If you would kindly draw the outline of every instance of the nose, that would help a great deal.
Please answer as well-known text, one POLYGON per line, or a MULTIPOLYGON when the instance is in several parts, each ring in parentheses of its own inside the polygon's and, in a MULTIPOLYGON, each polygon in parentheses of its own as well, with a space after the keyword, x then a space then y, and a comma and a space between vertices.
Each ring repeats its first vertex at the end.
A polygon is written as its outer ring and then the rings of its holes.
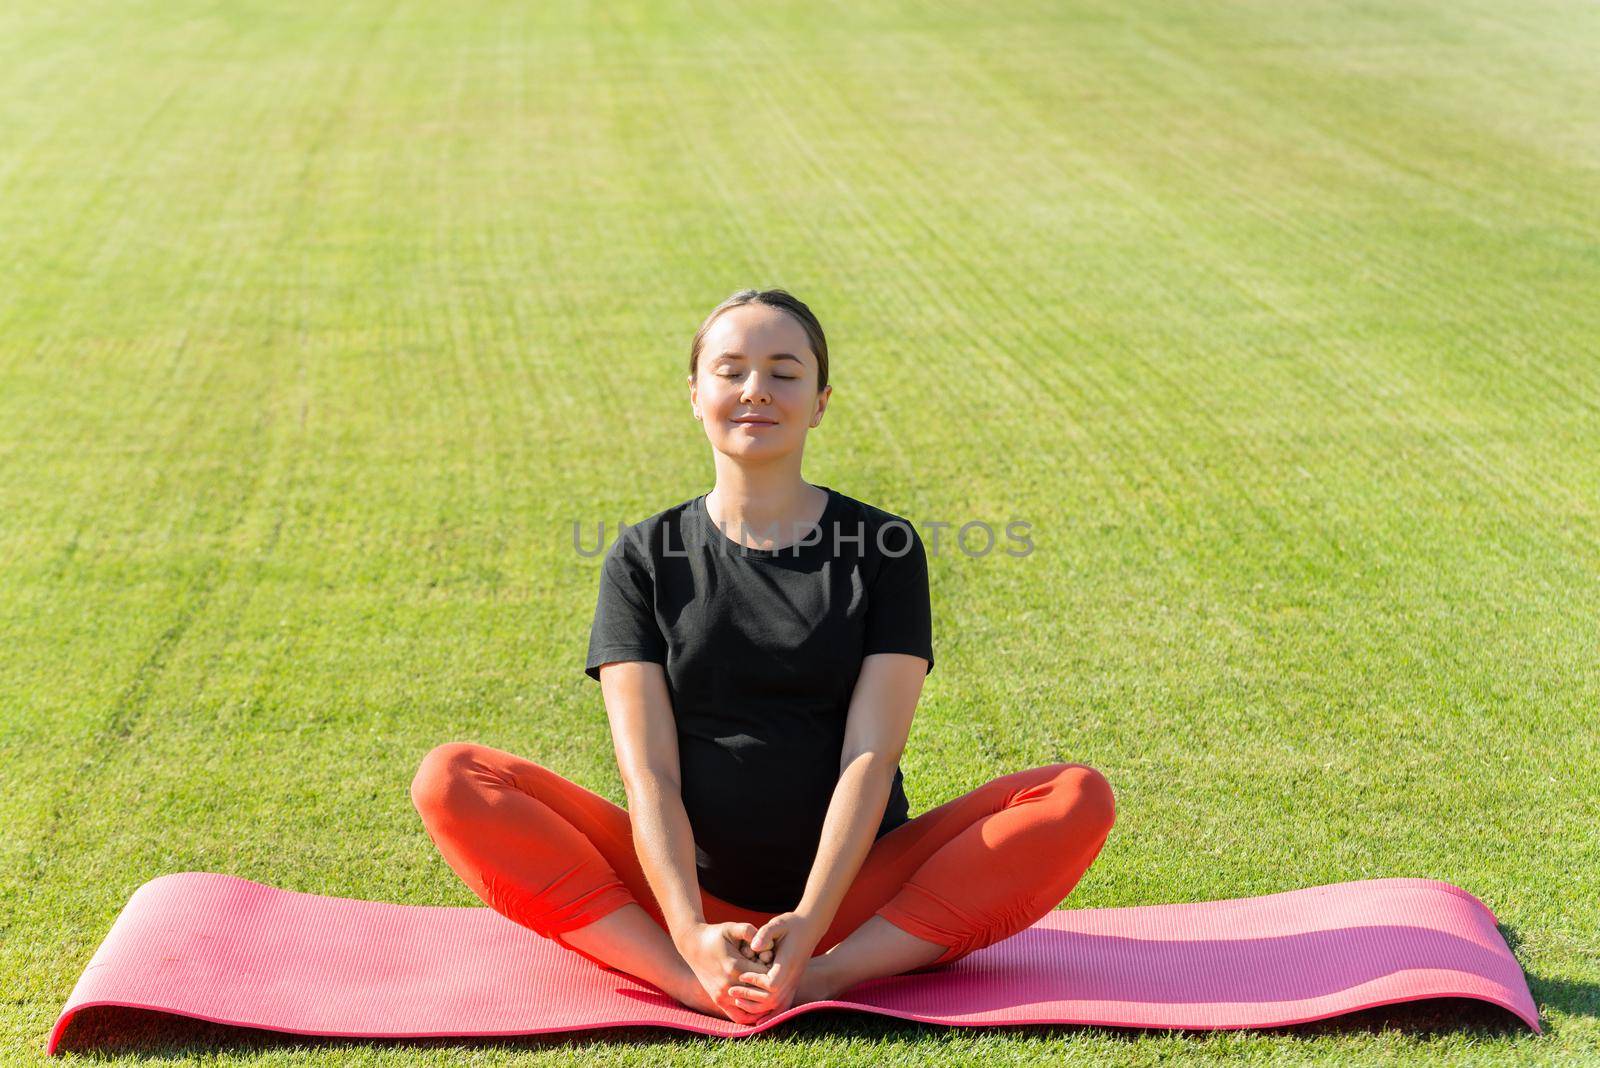
POLYGON ((753 403, 757 398, 770 403, 770 391, 765 379, 759 371, 752 370, 746 378, 741 393, 741 403, 753 403))

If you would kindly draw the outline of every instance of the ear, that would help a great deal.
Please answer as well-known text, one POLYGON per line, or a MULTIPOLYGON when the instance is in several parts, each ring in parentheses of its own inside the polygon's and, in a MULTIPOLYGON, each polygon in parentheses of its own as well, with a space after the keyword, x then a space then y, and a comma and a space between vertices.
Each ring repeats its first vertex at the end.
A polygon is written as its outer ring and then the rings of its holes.
POLYGON ((833 386, 830 384, 818 393, 816 407, 810 425, 815 428, 819 424, 831 397, 833 386))

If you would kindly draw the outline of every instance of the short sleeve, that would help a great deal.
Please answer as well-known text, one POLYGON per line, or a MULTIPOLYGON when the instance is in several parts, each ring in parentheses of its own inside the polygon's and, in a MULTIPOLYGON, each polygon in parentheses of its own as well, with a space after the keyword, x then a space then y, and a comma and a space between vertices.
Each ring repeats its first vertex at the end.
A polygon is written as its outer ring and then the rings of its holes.
POLYGON ((585 671, 589 677, 598 681, 600 665, 616 661, 648 661, 666 664, 666 643, 655 617, 653 582, 646 555, 629 526, 614 542, 602 564, 595 612, 591 629, 585 671))
POLYGON ((931 604, 927 559, 921 539, 909 522, 897 518, 885 524, 877 536, 881 566, 868 592, 863 655, 882 652, 903 653, 927 658, 929 673, 933 665, 931 604))

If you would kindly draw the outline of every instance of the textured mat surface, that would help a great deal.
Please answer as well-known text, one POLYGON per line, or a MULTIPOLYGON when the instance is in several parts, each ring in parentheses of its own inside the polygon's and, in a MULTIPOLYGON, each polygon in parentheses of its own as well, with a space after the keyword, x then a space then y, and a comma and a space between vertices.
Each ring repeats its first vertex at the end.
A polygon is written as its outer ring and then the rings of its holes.
POLYGON ((1234 900, 1102 909, 1056 910, 1030 929, 933 972, 880 979, 858 985, 842 1000, 799 1006, 754 1027, 685 1009, 649 985, 604 969, 484 907, 412 906, 289 891, 220 873, 186 872, 157 877, 135 891, 77 982, 49 1039, 49 1052, 70 1047, 73 1016, 95 1006, 126 1006, 291 1033, 359 1037, 494 1036, 647 1024, 730 1037, 759 1033, 795 1015, 830 1006, 948 1025, 1066 1023, 1155 1028, 1220 1029, 1294 1024, 1386 1004, 1440 997, 1471 997, 1499 1005, 1539 1031, 1538 1015, 1523 973, 1482 901, 1450 883, 1406 877, 1349 882, 1234 900))

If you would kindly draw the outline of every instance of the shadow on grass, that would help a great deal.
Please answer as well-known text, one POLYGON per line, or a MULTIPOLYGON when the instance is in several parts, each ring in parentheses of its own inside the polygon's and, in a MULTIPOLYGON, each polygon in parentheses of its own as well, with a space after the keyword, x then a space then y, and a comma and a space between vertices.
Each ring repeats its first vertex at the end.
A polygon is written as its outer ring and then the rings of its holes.
MULTIPOLYGON (((1524 970, 1535 1005, 1540 1009, 1541 1025, 1545 1024, 1546 1010, 1556 1010, 1565 1015, 1575 1016, 1600 1017, 1600 984, 1552 978, 1543 978, 1525 968, 1524 970)), ((1513 955, 1522 960, 1522 937, 1514 926, 1499 924, 1499 929, 1513 955)))

